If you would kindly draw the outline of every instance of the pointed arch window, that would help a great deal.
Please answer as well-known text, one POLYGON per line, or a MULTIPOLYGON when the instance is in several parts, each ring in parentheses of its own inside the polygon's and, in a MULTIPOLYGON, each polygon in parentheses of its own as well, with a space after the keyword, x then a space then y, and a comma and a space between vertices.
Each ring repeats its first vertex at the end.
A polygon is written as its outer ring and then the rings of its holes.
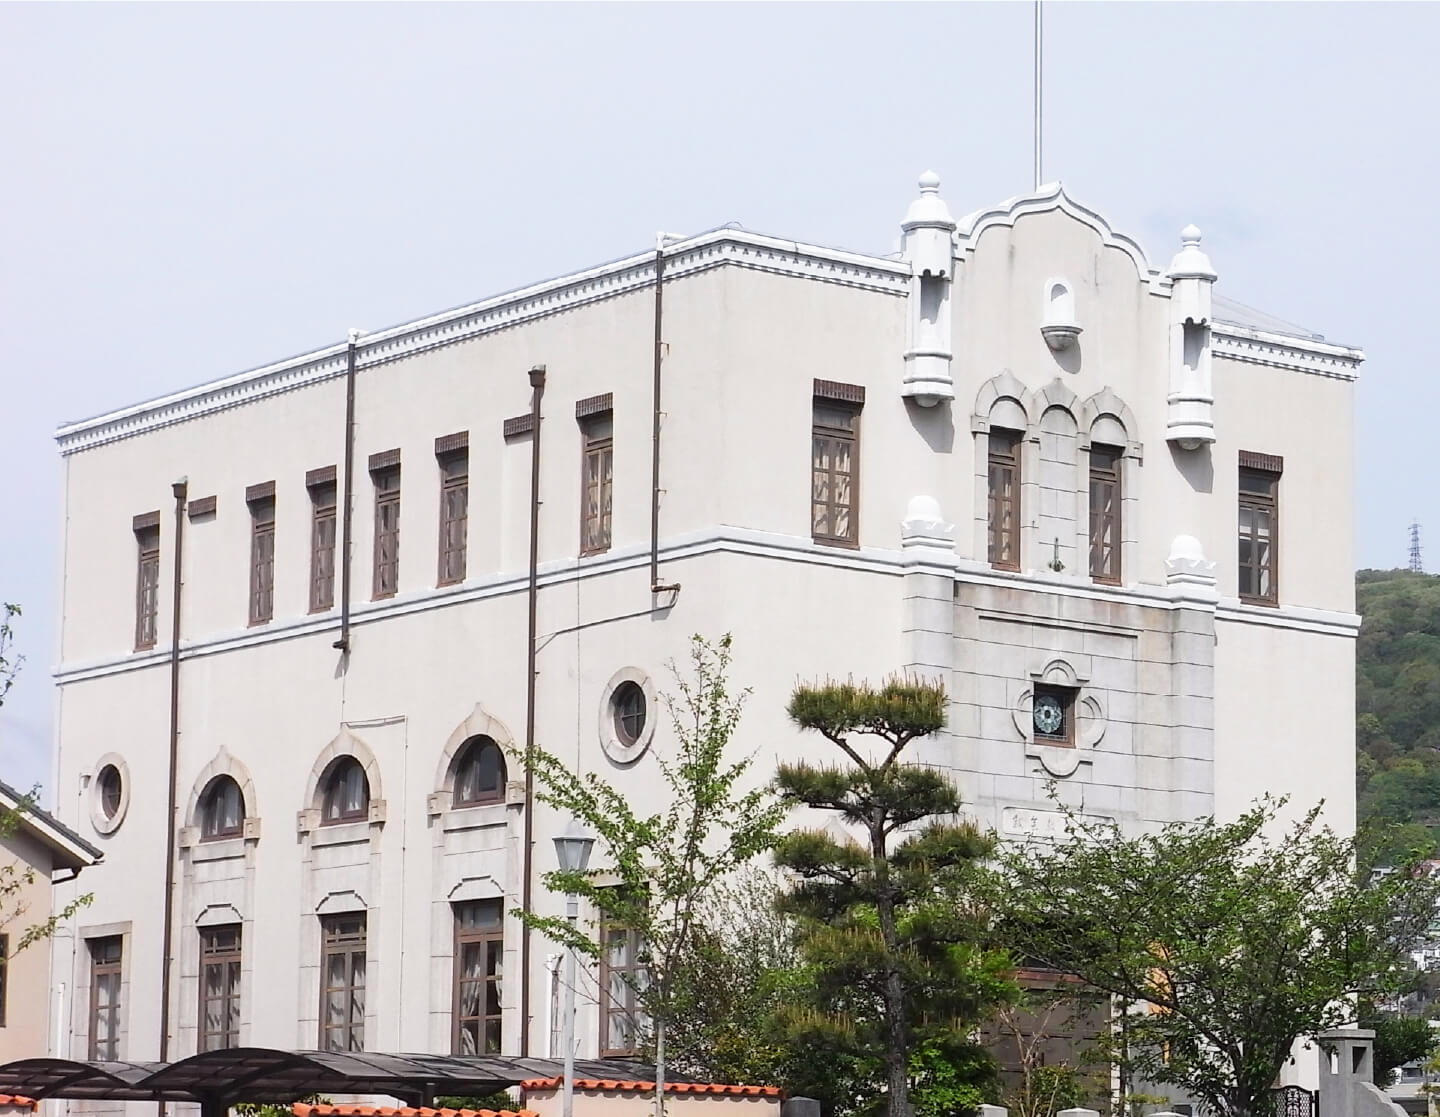
POLYGON ((488 736, 471 737, 462 747, 456 759, 452 806, 466 807, 503 801, 506 777, 504 756, 498 744, 488 736))
POLYGON ((199 805, 201 839, 205 841, 219 840, 241 836, 245 815, 245 805, 241 789, 233 778, 222 775, 213 779, 202 793, 199 805))
POLYGON ((368 780, 363 767, 354 757, 344 757, 334 763, 327 774, 324 783, 321 824, 328 825, 363 820, 368 817, 370 798, 368 780))

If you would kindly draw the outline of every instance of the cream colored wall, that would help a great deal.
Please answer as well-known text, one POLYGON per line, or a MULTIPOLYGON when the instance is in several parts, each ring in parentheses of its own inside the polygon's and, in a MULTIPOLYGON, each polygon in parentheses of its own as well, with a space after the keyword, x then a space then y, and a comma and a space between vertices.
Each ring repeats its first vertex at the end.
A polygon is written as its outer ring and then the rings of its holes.
POLYGON ((1289 815, 1299 815, 1324 799, 1326 823, 1340 833, 1353 833, 1355 822, 1354 753, 1354 641, 1347 637, 1283 630, 1221 620, 1217 621, 1215 760, 1216 815, 1232 819, 1263 793, 1290 795, 1289 815))
POLYGON ((17 953, 13 953, 26 929, 48 917, 51 903, 50 889, 51 857, 49 851, 23 832, 0 837, 0 863, 14 868, 7 875, 7 885, 18 883, 28 869, 33 871, 33 879, 6 896, 0 931, 8 936, 11 955, 5 962, 6 998, 4 1024, 0 1028, 0 1062, 42 1056, 46 1053, 51 1009, 51 993, 49 980, 50 942, 44 939, 17 953))
MULTIPOLYGON (((672 1117, 778 1117, 782 1104, 781 1097, 669 1093, 665 1099, 665 1112, 672 1117)), ((654 1092, 577 1090, 574 1094, 573 1104, 575 1117, 640 1117, 653 1111, 654 1092)), ((561 1117, 563 1097, 559 1089, 525 1090, 523 1108, 544 1117, 561 1117)))

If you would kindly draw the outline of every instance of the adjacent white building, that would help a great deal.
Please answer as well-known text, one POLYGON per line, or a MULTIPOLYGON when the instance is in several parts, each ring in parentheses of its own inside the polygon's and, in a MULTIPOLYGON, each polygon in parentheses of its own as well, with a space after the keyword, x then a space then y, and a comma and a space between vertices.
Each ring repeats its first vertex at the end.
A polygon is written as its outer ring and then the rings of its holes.
MULTIPOLYGON (((736 745, 758 752, 761 775, 781 756, 822 747, 789 727, 783 705, 797 678, 918 672, 945 679, 953 698, 948 731, 925 744, 924 758, 952 770, 975 817, 1007 835, 1045 832, 1057 822, 1045 785, 1085 811, 1136 826, 1237 810, 1263 791, 1289 794, 1298 808, 1324 798, 1332 825, 1353 825, 1352 393, 1363 354, 1224 299, 1195 228, 1159 263, 1056 185, 955 220, 926 175, 894 256, 866 256, 725 228, 62 428, 65 527, 56 778, 59 816, 105 852, 83 882, 96 898, 55 952, 53 987, 70 990, 57 1055, 150 1060, 222 1044, 547 1054, 555 1026, 552 944, 526 946, 516 913, 530 887, 537 908, 560 910, 538 882, 562 821, 538 806, 529 824, 523 774, 498 751, 533 739, 646 798, 670 732, 660 696, 692 633, 735 635, 735 685, 754 687, 736 745), (528 702, 532 462, 538 511, 533 704, 528 702)), ((630 1044, 623 982, 607 971, 582 990, 581 1055, 621 1052, 630 1044)))

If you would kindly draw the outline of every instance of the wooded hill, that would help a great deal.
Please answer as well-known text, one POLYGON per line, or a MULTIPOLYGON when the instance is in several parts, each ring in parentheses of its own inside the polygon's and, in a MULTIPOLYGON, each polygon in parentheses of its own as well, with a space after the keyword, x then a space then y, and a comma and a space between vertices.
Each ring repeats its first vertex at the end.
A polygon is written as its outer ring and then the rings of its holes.
POLYGON ((1417 847, 1432 856, 1440 840, 1440 576, 1398 571, 1361 570, 1356 577, 1357 611, 1364 617, 1357 648, 1357 771, 1358 817, 1363 827, 1374 828, 1368 844, 1379 861, 1387 862, 1417 847))

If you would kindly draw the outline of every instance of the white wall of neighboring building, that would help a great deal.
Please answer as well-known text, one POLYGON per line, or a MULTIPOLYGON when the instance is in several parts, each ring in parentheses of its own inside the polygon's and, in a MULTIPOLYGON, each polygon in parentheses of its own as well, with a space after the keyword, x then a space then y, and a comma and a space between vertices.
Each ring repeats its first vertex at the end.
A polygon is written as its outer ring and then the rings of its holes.
MULTIPOLYGON (((179 703, 177 876, 170 1057, 196 1050, 198 927, 236 921, 244 939, 241 1043, 303 1048, 317 1045, 319 913, 356 909, 369 913, 366 1046, 380 1051, 449 1049, 454 901, 497 896, 507 904, 505 974, 520 974, 523 801, 519 769, 506 804, 446 810, 448 752, 474 731, 520 745, 526 730, 526 571, 531 439, 502 437, 502 422, 529 410, 528 368, 546 364, 541 447, 536 741, 652 804, 671 731, 662 711, 648 753, 618 766, 603 751, 606 685, 630 667, 663 692, 693 633, 735 635, 734 686, 754 688, 734 747, 755 754, 758 780, 781 758, 823 752, 786 722, 783 705, 797 679, 917 671, 945 679, 952 693, 951 725, 923 753, 954 772, 975 817, 1009 835, 1042 831, 1055 820, 1044 787, 1055 779, 1066 802, 1137 827, 1214 812, 1227 816, 1268 790, 1303 806, 1323 797, 1337 827, 1353 825, 1352 404, 1360 352, 1239 322, 1210 321, 1214 442, 1187 450, 1169 441, 1175 285, 1131 242, 1054 187, 955 222, 926 202, 944 246, 950 357, 930 359, 954 395, 928 408, 902 396, 905 348, 917 331, 911 247, 899 258, 864 257, 726 229, 666 249, 660 551, 662 580, 682 587, 656 596, 649 587, 653 256, 645 255, 360 339, 356 388, 352 646, 337 652, 338 609, 308 615, 310 516, 305 471, 344 463, 344 345, 64 429, 66 515, 57 758, 62 817, 89 835, 102 758, 123 757, 131 795, 121 824, 93 839, 105 849, 74 949, 57 953, 52 980, 88 989, 86 936, 126 933, 126 1059, 158 1057, 168 758, 173 480, 187 478, 189 500, 216 496, 216 514, 185 521, 179 703), (831 547, 810 538, 811 411, 816 379, 861 388, 858 545, 831 547), (1278 604, 1245 606, 1236 599, 1236 470, 1240 450, 1282 456, 1278 604), (1003 414, 1025 416, 1022 564, 1015 572, 992 570, 986 557, 986 427, 1003 414), (1094 583, 1086 558, 1088 440, 1123 429, 1126 502, 1122 583, 1094 583), (614 531, 609 552, 579 559, 581 444, 575 402, 614 393, 614 531), (440 504, 435 438, 469 431, 468 572, 463 584, 436 589, 440 504), (399 447, 402 473, 399 593, 371 601, 373 502, 367 455, 399 447), (275 619, 248 626, 249 537, 246 485, 276 482, 275 619), (134 653, 135 514, 160 510, 161 584, 157 648, 134 653), (316 826, 317 782, 328 760, 355 754, 371 774, 370 818, 341 826, 316 826), (209 780, 226 773, 246 789, 246 833, 221 843, 197 841, 196 801, 209 780), (1066 686, 1076 695, 1077 748, 1037 742, 1029 720, 1035 686, 1066 686), (1055 352, 1042 336, 1047 290, 1058 276, 1070 286, 1079 341, 1055 352)), ((537 936, 530 961, 530 1053, 547 1050, 547 942, 537 936)), ((533 874, 552 868, 559 818, 537 804, 533 874)), ((519 1051, 522 1027, 518 981, 503 983, 505 1051, 519 1051)), ((61 1054, 83 1055, 89 1004, 77 995, 61 1054)), ((582 989, 581 1054, 597 1053, 593 979, 582 989)), ((558 912, 560 902, 536 885, 537 907, 558 912)))

